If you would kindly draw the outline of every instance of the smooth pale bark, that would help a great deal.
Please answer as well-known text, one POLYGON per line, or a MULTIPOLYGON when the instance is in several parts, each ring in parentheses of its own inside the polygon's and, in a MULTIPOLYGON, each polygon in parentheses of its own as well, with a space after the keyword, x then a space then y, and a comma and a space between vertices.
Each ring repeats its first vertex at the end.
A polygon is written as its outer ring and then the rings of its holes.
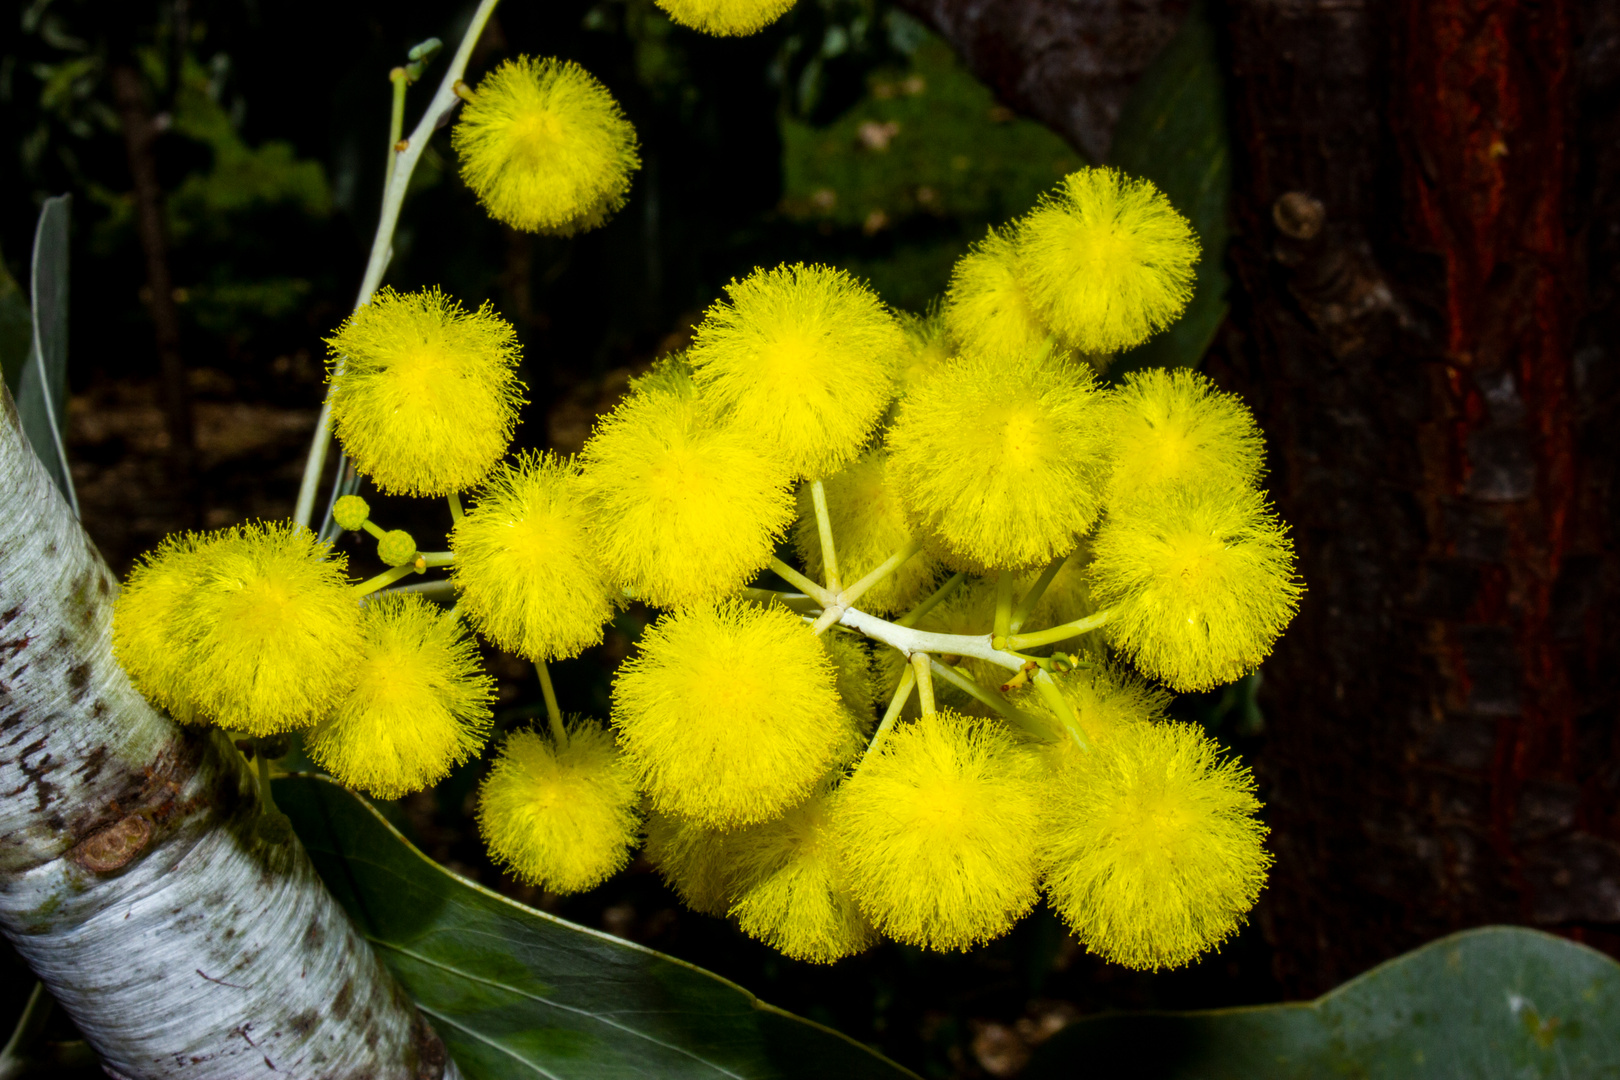
POLYGON ((263 819, 252 778, 238 754, 217 730, 184 729, 144 702, 110 653, 110 624, 117 583, 36 459, 22 433, 9 393, 0 387, 0 927, 98 1052, 109 1074, 134 1080, 183 1076, 193 1080, 264 1075, 305 1078, 455 1078, 441 1042, 324 888, 297 838, 259 827, 263 819))

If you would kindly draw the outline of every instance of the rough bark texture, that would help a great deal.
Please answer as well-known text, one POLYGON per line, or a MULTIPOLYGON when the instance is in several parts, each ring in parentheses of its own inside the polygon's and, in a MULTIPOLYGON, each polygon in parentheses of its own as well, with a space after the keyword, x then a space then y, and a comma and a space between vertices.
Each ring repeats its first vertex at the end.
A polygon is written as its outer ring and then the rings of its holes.
POLYGON ((441 1043, 325 890, 295 837, 266 834, 254 786, 240 758, 218 732, 182 729, 146 705, 110 654, 109 625, 116 583, 27 445, 8 393, 0 388, 0 748, 0 927, 85 1035, 111 1075, 131 1078, 230 1078, 260 1074, 348 1080, 455 1076, 441 1043))
MULTIPOLYGON (((1268 738, 1262 759, 1278 863, 1260 911, 1288 989, 1311 995, 1424 940, 1469 925, 1506 921, 1550 927, 1616 952, 1620 939, 1620 533, 1615 507, 1620 263, 1620 13, 1600 0, 1233 0, 1213 8, 1230 76, 1235 169, 1232 317, 1211 369, 1255 406, 1270 442, 1272 494, 1294 529, 1309 598, 1264 671, 1268 738)), ((1017 44, 989 53, 978 46, 1085 9, 1059 0, 935 0, 935 21, 953 40, 992 86, 1020 86, 1008 103, 1053 98, 1029 111, 1048 120, 1076 85, 1071 77, 1018 83, 1017 44)))

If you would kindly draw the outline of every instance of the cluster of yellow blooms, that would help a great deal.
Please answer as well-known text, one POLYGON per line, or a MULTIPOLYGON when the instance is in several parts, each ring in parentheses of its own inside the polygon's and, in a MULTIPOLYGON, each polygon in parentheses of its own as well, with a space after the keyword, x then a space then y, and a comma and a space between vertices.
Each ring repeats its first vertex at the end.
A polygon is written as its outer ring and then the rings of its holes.
MULTIPOLYGON (((1127 663, 1174 690, 1208 689, 1255 668, 1290 619, 1300 594, 1284 529, 1258 492, 1262 440, 1244 405, 1192 372, 1152 370, 1100 385, 1108 354, 1139 342, 1177 316, 1188 298, 1197 240, 1152 184, 1093 168, 1072 175, 1025 218, 993 233, 958 264, 939 315, 902 317, 843 271, 793 264, 748 274, 705 314, 688 352, 661 360, 599 424, 577 459, 528 452, 504 463, 521 397, 513 331, 487 308, 470 313, 437 291, 377 294, 330 338, 332 427, 359 471, 385 491, 450 500, 448 552, 420 552, 409 534, 381 530, 356 496, 335 504, 339 526, 370 531, 389 570, 358 587, 307 530, 268 524, 169 539, 134 572, 117 605, 114 647, 137 686, 176 716, 256 735, 307 727, 309 753, 339 781, 386 798, 426 786, 481 750, 490 734, 490 689, 462 620, 490 642, 540 665, 550 726, 507 736, 482 787, 477 821, 493 855, 519 877, 560 893, 592 888, 626 865, 638 845, 692 908, 723 915, 789 956, 826 963, 887 938, 936 949, 964 949, 1004 933, 1044 895, 1089 949, 1133 968, 1183 965, 1232 934, 1256 899, 1269 865, 1252 777, 1197 728, 1165 718, 1168 692, 1150 687, 1127 663), (544 664, 580 655, 629 600, 663 609, 614 680, 611 726, 557 712, 544 664), (445 565, 458 602, 450 612, 384 584, 445 565), (771 569, 799 592, 756 587, 771 569), (791 536, 804 570, 775 558, 791 536)), ((522 60, 500 67, 475 91, 453 136, 469 185, 494 216, 524 228, 559 231, 595 225, 623 201, 636 140, 605 91, 572 65, 522 60)), ((659 0, 677 20, 719 33, 754 30, 786 6, 721 0, 659 0)))

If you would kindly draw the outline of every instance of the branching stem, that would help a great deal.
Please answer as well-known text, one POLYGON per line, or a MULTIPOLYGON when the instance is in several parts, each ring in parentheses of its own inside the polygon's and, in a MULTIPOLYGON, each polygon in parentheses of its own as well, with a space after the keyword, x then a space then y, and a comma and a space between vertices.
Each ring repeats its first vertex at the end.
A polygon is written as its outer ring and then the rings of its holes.
POLYGON ((930 612, 965 580, 965 574, 958 572, 941 585, 933 594, 916 606, 913 610, 897 621, 896 625, 909 628, 930 612))
POLYGON ((916 676, 920 708, 923 716, 933 716, 936 712, 936 704, 932 676, 932 659, 927 653, 917 652, 910 655, 911 664, 916 676))
POLYGON ((831 606, 833 595, 828 593, 824 588, 778 558, 773 557, 769 565, 772 570, 785 580, 801 589, 804 593, 814 599, 824 608, 831 606))
MULTIPOLYGON (((461 101, 456 91, 476 43, 499 0, 481 0, 430 103, 402 149, 398 136, 391 141, 392 155, 380 218, 355 304, 356 309, 368 302, 379 286, 392 254, 392 242, 408 183, 434 131, 461 101)), ((300 487, 293 520, 308 527, 312 520, 316 492, 326 459, 330 436, 331 408, 329 391, 320 411, 300 487)), ((404 78, 394 82, 395 96, 404 95, 404 78)))
POLYGON ((811 482, 812 500, 817 522, 827 592, 836 595, 842 591, 841 580, 823 480, 818 479, 811 482))
POLYGON ((855 771, 858 772, 862 765, 877 752, 905 706, 916 684, 916 676, 915 669, 908 665, 904 671, 884 715, 855 771))
POLYGON ((1062 556, 1050 562, 1025 595, 1021 598, 1011 614, 1007 635, 1020 633, 1024 624, 1070 556, 1062 556))
POLYGON ((1107 609, 1081 619, 1045 630, 1027 634, 1014 634, 998 641, 999 646, 1011 650, 1026 649, 1059 643, 1092 631, 1105 624, 1111 614, 1107 609))
POLYGON ((548 666, 545 661, 538 661, 535 666, 539 677, 550 729, 555 745, 559 750, 567 744, 567 737, 548 666))

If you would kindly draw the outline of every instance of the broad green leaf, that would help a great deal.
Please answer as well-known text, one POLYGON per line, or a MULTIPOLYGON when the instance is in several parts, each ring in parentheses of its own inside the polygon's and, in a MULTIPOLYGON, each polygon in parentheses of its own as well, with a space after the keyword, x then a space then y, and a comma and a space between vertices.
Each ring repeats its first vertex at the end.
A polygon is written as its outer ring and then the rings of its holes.
POLYGON ((69 282, 69 245, 68 226, 71 195, 62 195, 45 200, 36 230, 31 272, 32 336, 30 352, 18 382, 16 404, 23 428, 35 452, 77 515, 78 504, 67 462, 64 439, 66 422, 66 386, 69 282))
POLYGON ((1202 245, 1193 298, 1181 319, 1149 341, 1119 356, 1114 374, 1145 367, 1198 366, 1225 316, 1228 279, 1223 263, 1229 232, 1227 216, 1231 184, 1230 141, 1226 118, 1223 77, 1216 46, 1215 33, 1203 4, 1195 4, 1174 39, 1144 72, 1127 101, 1115 130, 1110 163, 1129 174, 1150 178, 1190 221, 1202 245))
POLYGON ((1487 927, 1446 937, 1379 966, 1313 1002, 1188 1013, 1129 1013, 1093 1018, 1071 1025, 1045 1045, 1022 1077, 1027 1080, 1085 1075, 1130 1076, 1139 1080, 1290 1080, 1338 1076, 1383 1080, 1451 1080, 1458 1077, 1527 1080, 1620 1078, 1620 964, 1589 948, 1541 932, 1515 927, 1487 927))
POLYGON ((517 1080, 521 1078, 823 1078, 891 1080, 913 1075, 850 1039, 761 1002, 746 990, 690 964, 520 905, 440 867, 412 847, 369 804, 326 778, 298 775, 275 781, 275 800, 287 813, 323 879, 434 1025, 468 1080, 517 1080))

